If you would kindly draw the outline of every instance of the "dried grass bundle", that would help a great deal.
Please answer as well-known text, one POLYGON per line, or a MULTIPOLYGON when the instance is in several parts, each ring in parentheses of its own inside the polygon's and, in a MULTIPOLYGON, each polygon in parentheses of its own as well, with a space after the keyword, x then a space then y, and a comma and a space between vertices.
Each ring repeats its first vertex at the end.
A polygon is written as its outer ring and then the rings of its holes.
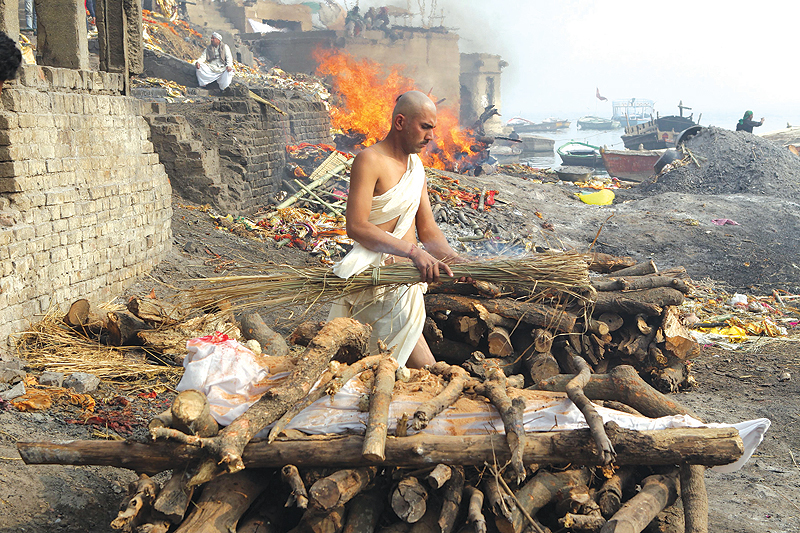
POLYGON ((21 357, 27 360, 28 364, 34 368, 68 374, 79 372, 91 373, 102 380, 133 380, 148 379, 159 376, 176 381, 182 376, 183 368, 148 364, 136 361, 126 355, 127 349, 123 347, 109 347, 75 333, 63 323, 56 309, 51 309, 42 320, 21 334, 17 347, 21 357))
MULTIPOLYGON (((238 307, 268 307, 295 304, 310 305, 332 301, 337 298, 377 286, 396 286, 419 282, 419 272, 412 263, 403 262, 387 266, 371 269, 348 279, 338 278, 329 267, 295 267, 287 265, 262 265, 258 267, 264 274, 220 277, 203 280, 203 284, 191 289, 189 297, 191 306, 198 308, 210 308, 225 300, 235 301, 238 307)), ((581 291, 590 288, 587 265, 580 253, 539 253, 518 258, 450 264, 455 278, 466 277, 499 285, 512 285, 518 290, 523 290, 533 296, 548 291, 566 294, 576 298, 582 298, 581 291)))

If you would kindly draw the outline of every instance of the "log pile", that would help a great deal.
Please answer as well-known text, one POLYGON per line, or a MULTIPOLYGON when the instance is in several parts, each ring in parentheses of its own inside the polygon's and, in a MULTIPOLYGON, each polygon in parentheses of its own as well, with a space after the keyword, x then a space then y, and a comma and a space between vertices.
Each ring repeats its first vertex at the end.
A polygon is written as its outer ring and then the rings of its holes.
POLYGON ((510 286, 495 286, 480 282, 466 283, 441 282, 430 286, 425 298, 428 317, 424 335, 435 357, 450 364, 462 366, 476 377, 483 377, 482 369, 491 365, 499 367, 508 375, 523 374, 527 385, 531 386, 560 373, 577 373, 574 363, 576 355, 589 364, 593 373, 603 374, 620 365, 631 365, 650 383, 662 392, 671 392, 690 387, 694 382, 687 359, 700 349, 680 320, 678 307, 693 288, 684 268, 676 268, 660 272, 652 261, 637 264, 626 258, 592 254, 586 257, 591 270, 603 273, 592 278, 593 293, 570 299, 546 294, 533 296, 510 286))
MULTIPOLYGON (((155 442, 75 441, 66 444, 18 443, 19 453, 27 463, 115 465, 139 472, 111 527, 128 532, 374 532, 406 532, 639 531, 665 515, 673 526, 685 508, 687 531, 705 532, 703 468, 732 462, 742 455, 742 442, 734 428, 697 428, 633 431, 591 420, 595 402, 604 401, 651 417, 690 412, 648 385, 631 366, 617 365, 606 374, 592 374, 581 356, 575 355, 572 364, 579 373, 555 375, 537 382, 540 389, 564 392, 574 398, 589 422, 590 430, 525 433, 520 416, 525 407, 524 380, 504 372, 509 365, 486 364, 486 359, 470 361, 470 370, 443 362, 411 373, 398 371, 389 351, 365 357, 370 327, 343 317, 322 325, 307 324, 292 337, 309 343, 303 355, 294 361, 290 377, 262 396, 250 409, 221 431, 210 417, 204 395, 189 390, 178 395, 171 409, 149 423, 155 442), (284 428, 300 410, 325 394, 334 394, 356 374, 369 392, 364 409, 369 411, 365 435, 308 436, 284 428), (457 401, 490 402, 502 417, 506 434, 440 435, 418 432, 457 401), (388 407, 397 391, 420 389, 431 386, 427 399, 389 426, 388 407), (276 423, 267 439, 253 440, 253 436, 271 423, 276 423), (168 470, 170 474, 162 485, 148 476, 168 470), (343 355, 354 363, 329 365, 343 355)), ((569 322, 563 315, 540 309, 541 315, 569 322)), ((659 524, 659 531, 682 531, 659 524)))

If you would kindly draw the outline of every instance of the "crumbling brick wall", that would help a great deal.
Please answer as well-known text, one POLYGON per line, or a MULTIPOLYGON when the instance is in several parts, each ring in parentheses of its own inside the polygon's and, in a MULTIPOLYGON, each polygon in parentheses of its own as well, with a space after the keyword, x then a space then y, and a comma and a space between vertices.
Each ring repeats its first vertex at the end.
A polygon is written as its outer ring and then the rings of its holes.
POLYGON ((123 95, 123 78, 118 74, 25 65, 18 80, 6 85, 0 99, 0 343, 54 306, 63 308, 79 297, 101 302, 119 295, 133 278, 152 269, 171 247, 171 186, 149 139, 149 127, 140 114, 140 101, 123 95))
POLYGON ((268 196, 277 192, 281 187, 286 159, 286 146, 305 142, 315 144, 332 142, 329 113, 322 101, 307 95, 301 97, 291 92, 271 88, 251 89, 256 95, 271 104, 260 103, 249 96, 248 89, 239 86, 211 102, 152 104, 151 108, 157 112, 146 117, 151 126, 151 138, 176 192, 189 201, 211 205, 224 213, 249 214, 270 203, 268 196))

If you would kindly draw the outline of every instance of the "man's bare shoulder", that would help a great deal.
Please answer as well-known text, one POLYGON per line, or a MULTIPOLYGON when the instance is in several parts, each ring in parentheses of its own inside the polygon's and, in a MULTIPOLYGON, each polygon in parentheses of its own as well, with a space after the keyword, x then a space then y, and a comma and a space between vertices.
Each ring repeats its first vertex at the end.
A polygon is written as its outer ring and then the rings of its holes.
POLYGON ((384 163, 389 156, 379 143, 366 148, 357 154, 353 162, 360 162, 369 164, 384 163))

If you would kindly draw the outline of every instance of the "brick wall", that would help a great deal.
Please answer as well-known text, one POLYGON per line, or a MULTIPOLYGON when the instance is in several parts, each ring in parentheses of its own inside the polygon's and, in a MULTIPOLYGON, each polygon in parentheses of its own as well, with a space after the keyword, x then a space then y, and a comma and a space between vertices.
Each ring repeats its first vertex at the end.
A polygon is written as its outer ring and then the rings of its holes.
POLYGON ((171 247, 171 190, 168 178, 149 139, 149 127, 140 114, 140 101, 122 95, 122 76, 101 72, 25 66, 18 80, 7 84, 0 98, 0 343, 54 306, 64 309, 79 297, 101 302, 117 296, 137 276, 152 269, 171 247))
POLYGON ((329 113, 322 102, 309 96, 302 98, 289 91, 268 88, 252 89, 255 94, 270 102, 272 106, 260 103, 248 96, 246 87, 232 86, 225 95, 211 102, 195 102, 183 104, 153 104, 152 108, 161 112, 146 116, 152 131, 151 138, 175 190, 184 198, 196 203, 212 205, 224 213, 245 214, 253 212, 268 202, 267 196, 280 190, 286 158, 286 146, 304 142, 315 144, 332 142, 329 113))

